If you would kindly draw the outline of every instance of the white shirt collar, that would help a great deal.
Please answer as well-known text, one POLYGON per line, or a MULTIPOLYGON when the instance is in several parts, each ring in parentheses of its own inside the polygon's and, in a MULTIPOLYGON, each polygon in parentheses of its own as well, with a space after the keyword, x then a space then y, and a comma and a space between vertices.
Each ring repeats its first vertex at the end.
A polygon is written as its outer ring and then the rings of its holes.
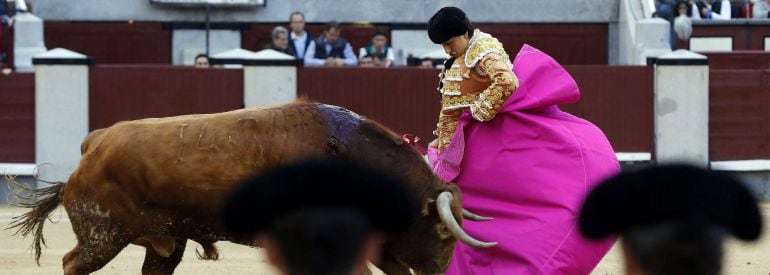
POLYGON ((302 36, 297 36, 294 32, 290 32, 290 38, 293 39, 299 39, 301 40, 306 38, 307 36, 307 31, 304 31, 302 36))

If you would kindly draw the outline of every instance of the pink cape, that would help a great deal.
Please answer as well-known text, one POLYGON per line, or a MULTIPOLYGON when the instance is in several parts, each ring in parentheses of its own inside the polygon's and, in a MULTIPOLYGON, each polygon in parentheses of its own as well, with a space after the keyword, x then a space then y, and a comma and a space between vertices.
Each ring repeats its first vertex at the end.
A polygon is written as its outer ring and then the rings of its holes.
POLYGON ((438 155, 434 149, 427 153, 434 172, 445 181, 457 184, 462 191, 464 208, 480 215, 494 217, 494 221, 484 222, 464 221, 464 230, 479 240, 500 242, 495 247, 477 249, 458 242, 447 274, 589 274, 615 242, 613 238, 597 242, 590 242, 581 236, 576 224, 576 218, 582 202, 590 190, 601 180, 619 171, 619 165, 611 146, 601 130, 589 122, 559 110, 556 104, 573 103, 579 100, 580 94, 576 83, 566 70, 548 55, 528 45, 524 45, 515 58, 513 69, 521 84, 494 119, 488 122, 475 121, 467 111, 462 116, 450 145, 438 155))

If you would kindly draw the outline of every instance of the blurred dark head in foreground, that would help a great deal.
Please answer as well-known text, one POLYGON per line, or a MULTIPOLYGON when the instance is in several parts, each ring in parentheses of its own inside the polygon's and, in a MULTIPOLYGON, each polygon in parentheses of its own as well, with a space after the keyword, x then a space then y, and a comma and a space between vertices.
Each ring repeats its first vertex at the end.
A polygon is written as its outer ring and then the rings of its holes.
POLYGON ((336 158, 326 158, 300 162, 272 170, 248 180, 234 190, 224 204, 223 215, 225 226, 235 234, 253 234, 258 243, 266 249, 270 261, 285 274, 352 274, 366 268, 366 262, 377 258, 385 235, 400 232, 407 229, 417 210, 417 204, 402 184, 375 170, 336 158))
POLYGON ((723 241, 728 234, 746 241, 757 240, 761 232, 762 222, 756 199, 742 183, 727 175, 686 165, 666 165, 622 173, 606 181, 590 193, 580 213, 579 226, 585 237, 599 239, 620 233, 626 260, 627 274, 720 274, 722 269, 723 241))

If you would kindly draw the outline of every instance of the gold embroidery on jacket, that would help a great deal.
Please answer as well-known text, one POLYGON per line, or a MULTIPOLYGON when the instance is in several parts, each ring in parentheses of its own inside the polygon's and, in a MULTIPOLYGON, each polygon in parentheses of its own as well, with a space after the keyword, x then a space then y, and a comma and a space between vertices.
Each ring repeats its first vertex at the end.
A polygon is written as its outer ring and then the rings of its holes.
POLYGON ((508 55, 498 40, 486 33, 476 30, 464 55, 458 57, 455 62, 464 62, 462 65, 455 63, 441 75, 442 89, 442 106, 436 131, 433 133, 438 136, 438 150, 441 151, 449 145, 457 127, 457 122, 465 109, 469 110, 474 119, 481 121, 488 121, 494 118, 508 98, 518 86, 518 80, 512 71, 512 66, 508 55), (472 68, 478 76, 491 81, 485 90, 475 93, 461 92, 461 84, 465 81, 481 81, 470 76, 472 68))

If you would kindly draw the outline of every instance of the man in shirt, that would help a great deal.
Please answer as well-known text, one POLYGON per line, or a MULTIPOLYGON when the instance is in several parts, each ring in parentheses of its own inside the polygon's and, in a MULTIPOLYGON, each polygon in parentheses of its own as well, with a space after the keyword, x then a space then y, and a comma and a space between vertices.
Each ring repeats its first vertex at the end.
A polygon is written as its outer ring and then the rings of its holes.
POLYGON ((295 53, 296 58, 303 59, 306 51, 310 42, 315 38, 309 33, 305 31, 305 18, 303 13, 299 12, 293 12, 290 16, 290 30, 291 28, 289 48, 295 53))
POLYGON ((325 32, 316 39, 310 42, 306 51, 304 58, 304 64, 308 67, 319 67, 323 66, 330 67, 355 66, 359 63, 349 42, 340 37, 340 26, 337 22, 332 22, 327 25, 325 32))

